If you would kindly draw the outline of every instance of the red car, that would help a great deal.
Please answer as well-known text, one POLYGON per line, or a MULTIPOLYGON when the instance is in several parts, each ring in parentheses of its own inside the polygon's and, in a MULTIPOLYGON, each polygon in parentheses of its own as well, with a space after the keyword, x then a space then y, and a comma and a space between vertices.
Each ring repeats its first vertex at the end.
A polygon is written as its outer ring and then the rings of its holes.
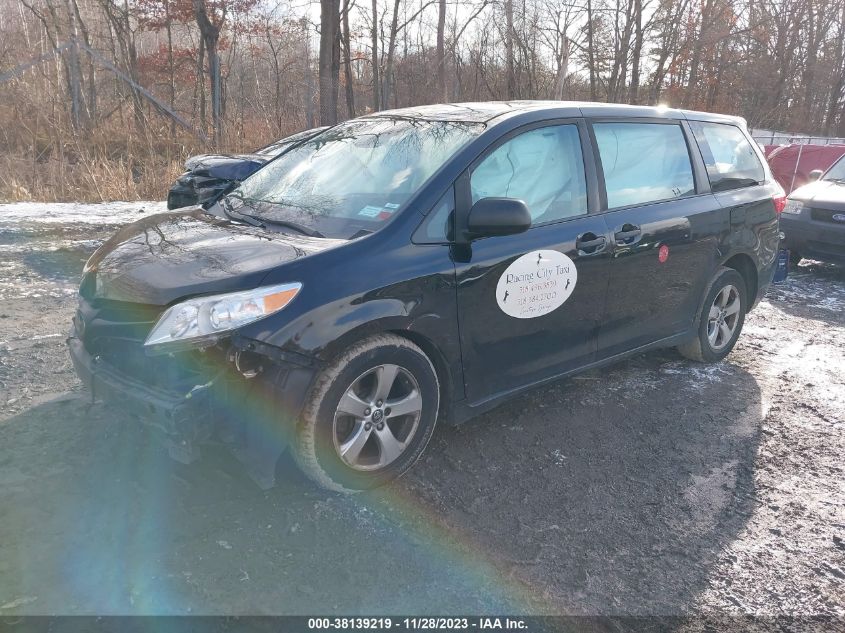
POLYGON ((803 145, 794 144, 773 147, 771 151, 767 145, 765 154, 774 177, 783 188, 787 194, 804 185, 816 179, 810 177, 811 172, 818 170, 823 173, 845 154, 845 145, 803 145))

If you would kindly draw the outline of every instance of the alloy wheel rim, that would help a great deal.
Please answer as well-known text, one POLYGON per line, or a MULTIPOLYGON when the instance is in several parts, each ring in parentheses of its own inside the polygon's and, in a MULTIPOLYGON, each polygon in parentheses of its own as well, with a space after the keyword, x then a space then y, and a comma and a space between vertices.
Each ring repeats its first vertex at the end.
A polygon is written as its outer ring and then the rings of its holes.
POLYGON ((726 285, 715 297, 708 314, 707 331, 708 340, 712 348, 716 351, 723 349, 730 343, 738 326, 741 304, 739 290, 733 285, 726 285))
POLYGON ((355 379, 345 391, 337 406, 333 423, 333 442, 337 454, 346 465, 355 470, 370 471, 385 468, 397 460, 411 443, 418 428, 422 410, 422 397, 417 380, 407 369, 395 364, 383 364, 368 370, 355 379))

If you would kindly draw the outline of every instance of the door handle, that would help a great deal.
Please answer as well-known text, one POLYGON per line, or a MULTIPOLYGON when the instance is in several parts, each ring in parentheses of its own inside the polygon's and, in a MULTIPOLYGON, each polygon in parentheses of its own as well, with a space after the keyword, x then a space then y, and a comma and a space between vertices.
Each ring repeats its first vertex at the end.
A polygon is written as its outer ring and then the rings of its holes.
POLYGON ((631 245, 638 241, 642 233, 640 227, 629 224, 625 224, 614 233, 614 239, 617 244, 626 245, 631 245))
POLYGON ((604 250, 607 241, 604 236, 599 236, 589 232, 578 236, 575 243, 576 248, 582 255, 597 254, 604 250))

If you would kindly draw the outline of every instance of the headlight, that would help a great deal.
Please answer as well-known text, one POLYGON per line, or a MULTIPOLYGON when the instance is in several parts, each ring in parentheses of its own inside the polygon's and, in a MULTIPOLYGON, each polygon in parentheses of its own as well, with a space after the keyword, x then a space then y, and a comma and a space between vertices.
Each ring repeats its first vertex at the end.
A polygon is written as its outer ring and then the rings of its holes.
POLYGON ((796 200, 787 200, 785 207, 783 209, 782 213, 787 214, 800 214, 804 208, 803 202, 796 200))
POLYGON ((302 287, 302 283, 290 283, 259 288, 252 290, 218 295, 197 297, 174 305, 163 314, 145 341, 145 346, 208 337, 235 329, 268 316, 284 308, 297 294, 302 287))

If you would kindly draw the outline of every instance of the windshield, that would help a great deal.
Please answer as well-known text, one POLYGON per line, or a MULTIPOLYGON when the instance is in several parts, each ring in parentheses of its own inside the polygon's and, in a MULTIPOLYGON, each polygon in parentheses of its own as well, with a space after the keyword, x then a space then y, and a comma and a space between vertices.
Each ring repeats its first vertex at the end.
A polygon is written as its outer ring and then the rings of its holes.
POLYGON ((823 177, 823 180, 836 181, 841 181, 845 180, 845 155, 843 155, 827 172, 823 177))
POLYGON ((452 155, 484 129, 483 124, 445 121, 429 121, 385 116, 376 118, 357 119, 335 126, 289 151, 246 180, 229 196, 243 201, 243 205, 237 205, 238 213, 251 215, 265 222, 293 223, 310 228, 330 237, 351 237, 359 233, 375 231, 394 215, 452 155))

